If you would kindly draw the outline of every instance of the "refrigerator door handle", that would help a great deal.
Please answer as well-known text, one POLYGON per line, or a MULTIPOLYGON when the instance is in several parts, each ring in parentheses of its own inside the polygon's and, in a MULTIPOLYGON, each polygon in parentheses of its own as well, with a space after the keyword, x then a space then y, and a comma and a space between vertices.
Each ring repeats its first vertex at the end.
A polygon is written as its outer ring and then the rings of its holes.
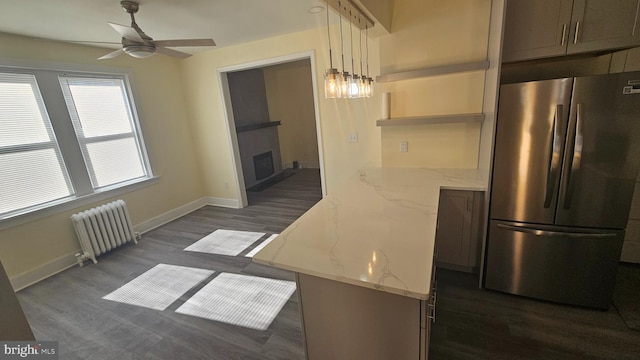
POLYGON ((564 205, 564 209, 570 209, 574 188, 575 180, 581 167, 581 162, 583 146, 583 128, 582 124, 583 120, 583 105, 578 103, 576 106, 576 113, 575 132, 573 148, 573 155, 571 161, 571 167, 568 180, 566 182, 564 205))
POLYGON ((511 225, 501 224, 497 224, 498 228, 506 230, 520 232, 537 236, 543 236, 575 238, 614 238, 618 236, 616 233, 577 233, 573 232, 551 231, 524 227, 511 225))
POLYGON ((549 170, 548 168, 544 204, 544 208, 550 208, 552 200, 555 193, 555 185, 559 176, 562 145, 562 140, 559 135, 560 120, 562 119, 563 113, 563 105, 561 104, 556 106, 553 123, 551 149, 549 159, 549 170))

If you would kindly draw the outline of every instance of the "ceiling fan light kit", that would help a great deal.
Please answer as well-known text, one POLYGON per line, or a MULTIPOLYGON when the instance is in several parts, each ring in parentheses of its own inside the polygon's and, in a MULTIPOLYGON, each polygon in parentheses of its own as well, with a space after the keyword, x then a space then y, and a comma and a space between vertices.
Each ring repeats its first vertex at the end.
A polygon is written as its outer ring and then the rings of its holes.
POLYGON ((131 16, 131 27, 113 23, 108 24, 122 36, 122 48, 98 58, 100 60, 113 58, 123 53, 125 53, 135 58, 146 58, 158 53, 177 58, 186 58, 192 55, 168 48, 169 47, 192 46, 215 46, 215 42, 211 39, 195 39, 163 40, 155 41, 149 36, 144 33, 135 21, 134 14, 138 12, 139 8, 139 4, 134 1, 125 0, 120 2, 122 8, 131 16))
POLYGON ((124 48, 124 52, 133 57, 138 58, 146 58, 151 56, 156 53, 156 49, 154 46, 144 45, 129 45, 124 48))

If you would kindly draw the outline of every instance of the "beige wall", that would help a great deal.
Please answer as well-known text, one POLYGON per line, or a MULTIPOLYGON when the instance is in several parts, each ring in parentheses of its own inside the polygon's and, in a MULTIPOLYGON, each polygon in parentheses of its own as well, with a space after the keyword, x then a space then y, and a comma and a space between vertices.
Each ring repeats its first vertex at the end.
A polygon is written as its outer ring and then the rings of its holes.
POLYGON ((311 76, 311 65, 309 60, 302 60, 263 68, 269 113, 271 121, 281 121, 282 125, 278 127, 278 132, 281 156, 283 167, 291 167, 292 161, 297 161, 305 167, 319 167, 319 161, 313 92, 313 86, 311 76))
MULTIPOLYGON (((138 224, 200 198, 204 195, 202 188, 185 106, 179 69, 177 60, 161 56, 140 60, 124 56, 100 62, 95 59, 111 50, 46 41, 4 34, 0 34, 0 58, 19 63, 34 61, 46 64, 51 62, 69 64, 122 67, 133 71, 132 85, 145 140, 154 172, 160 177, 159 183, 118 197, 126 201, 134 224, 138 224)), ((50 262, 71 256, 80 249, 69 216, 81 209, 74 209, 35 221, 0 231, 0 259, 4 263, 7 273, 11 277, 31 271, 50 262)), ((90 204, 81 208, 88 208, 97 204, 90 204)))
MULTIPOLYGON (((393 15, 392 34, 380 38, 380 65, 382 73, 390 73, 443 65, 485 60, 487 53, 491 0, 454 0, 450 1, 428 0, 396 0, 393 15)), ((382 166, 473 168, 478 167, 478 150, 480 138, 480 126, 476 124, 428 125, 405 127, 383 127, 382 132, 382 166), (408 153, 399 153, 400 140, 408 141, 408 153)), ((483 71, 471 72, 400 81, 381 84, 378 90, 391 93, 391 117, 403 117, 482 112, 485 75, 483 71)))
MULTIPOLYGON (((192 119, 197 151, 200 155, 200 164, 203 174, 203 183, 206 195, 221 198, 240 199, 234 186, 225 187, 225 183, 233 184, 235 170, 232 163, 232 155, 226 117, 223 106, 217 69, 232 66, 309 51, 315 52, 316 65, 312 70, 317 80, 318 103, 324 158, 325 175, 327 191, 347 176, 352 176, 355 170, 364 166, 380 166, 380 131, 375 125, 380 99, 378 94, 373 98, 352 100, 340 99, 325 99, 323 89, 323 72, 329 65, 326 26, 312 30, 289 34, 230 47, 220 48, 197 54, 181 63, 185 91, 190 117, 192 119), (347 143, 347 137, 350 132, 359 132, 360 141, 356 143, 347 143)), ((372 39, 369 44, 370 50, 370 68, 373 75, 378 74, 378 42, 372 39)), ((334 40, 339 38, 336 27, 332 27, 332 36, 334 40)))

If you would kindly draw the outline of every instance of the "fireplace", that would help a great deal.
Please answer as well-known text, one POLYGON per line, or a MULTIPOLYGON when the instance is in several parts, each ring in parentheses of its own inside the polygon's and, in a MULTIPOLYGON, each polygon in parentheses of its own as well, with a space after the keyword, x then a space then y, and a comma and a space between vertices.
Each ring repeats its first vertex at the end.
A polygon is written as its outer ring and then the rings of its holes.
POLYGON ((263 153, 253 156, 253 160, 256 180, 260 180, 268 177, 274 173, 274 165, 273 161, 272 150, 267 152, 263 153))

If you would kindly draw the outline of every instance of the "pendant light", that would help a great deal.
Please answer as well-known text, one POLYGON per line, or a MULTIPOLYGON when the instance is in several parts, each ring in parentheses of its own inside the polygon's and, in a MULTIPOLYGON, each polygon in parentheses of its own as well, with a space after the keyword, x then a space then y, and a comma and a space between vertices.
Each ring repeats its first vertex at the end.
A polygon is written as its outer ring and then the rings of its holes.
POLYGON ((341 1, 338 1, 338 5, 340 10, 339 12, 340 16, 340 29, 341 47, 342 73, 340 77, 340 96, 344 98, 348 97, 349 83, 351 78, 350 74, 346 71, 344 63, 344 46, 342 24, 342 8, 341 1))
POLYGON ((351 54, 352 76, 348 82, 348 98, 356 98, 360 97, 359 88, 360 77, 355 72, 354 62, 353 41, 353 28, 352 19, 353 17, 351 4, 350 2, 349 15, 350 37, 350 44, 351 54))
POLYGON ((370 97, 372 96, 374 91, 374 87, 373 84, 374 80, 369 74, 369 55, 368 38, 369 40, 368 31, 368 24, 366 21, 365 25, 366 33, 365 32, 366 38, 366 54, 367 76, 367 82, 366 86, 365 95, 366 97, 370 97))
POLYGON ((329 52, 330 68, 326 70, 324 76, 325 98, 337 98, 341 97, 340 75, 337 69, 333 67, 332 58, 331 38, 330 34, 329 21, 329 8, 327 5, 326 12, 327 32, 328 36, 329 52))

